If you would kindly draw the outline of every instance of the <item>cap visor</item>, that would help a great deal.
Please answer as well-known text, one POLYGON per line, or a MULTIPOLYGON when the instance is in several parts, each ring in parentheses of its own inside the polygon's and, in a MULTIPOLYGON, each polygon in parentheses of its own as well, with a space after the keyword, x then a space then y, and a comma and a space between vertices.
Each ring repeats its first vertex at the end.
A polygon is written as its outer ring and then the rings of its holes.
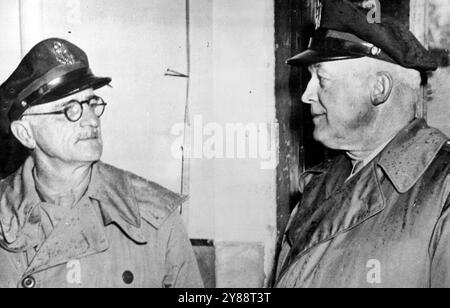
POLYGON ((91 88, 95 90, 103 87, 111 83, 112 79, 108 77, 103 77, 89 76, 89 77, 76 80, 72 80, 59 86, 46 95, 40 98, 38 102, 35 103, 35 105, 58 100, 76 93, 87 89, 91 88))
POLYGON ((315 63, 335 61, 341 60, 359 58, 363 56, 346 53, 338 53, 334 51, 331 53, 327 53, 319 51, 309 49, 291 58, 286 61, 287 64, 293 66, 308 66, 315 63))

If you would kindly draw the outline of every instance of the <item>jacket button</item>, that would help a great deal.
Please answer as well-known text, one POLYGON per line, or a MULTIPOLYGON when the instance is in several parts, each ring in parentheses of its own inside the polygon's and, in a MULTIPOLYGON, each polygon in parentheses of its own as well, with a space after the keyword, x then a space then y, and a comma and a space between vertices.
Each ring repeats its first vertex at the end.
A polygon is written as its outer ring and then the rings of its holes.
POLYGON ((36 283, 35 279, 31 276, 30 276, 28 277, 27 277, 22 280, 22 284, 23 288, 30 289, 35 288, 36 284, 36 283))
POLYGON ((122 276, 123 280, 125 284, 131 284, 134 280, 134 276, 132 272, 130 271, 125 271, 122 276))

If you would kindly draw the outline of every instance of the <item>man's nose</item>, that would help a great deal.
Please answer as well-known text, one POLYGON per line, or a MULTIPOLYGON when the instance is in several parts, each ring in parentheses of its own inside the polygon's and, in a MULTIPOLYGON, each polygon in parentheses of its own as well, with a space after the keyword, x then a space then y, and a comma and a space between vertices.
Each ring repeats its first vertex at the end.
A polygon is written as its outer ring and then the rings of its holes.
POLYGON ((80 118, 80 123, 82 127, 88 126, 95 127, 95 128, 99 127, 100 123, 99 117, 96 115, 95 114, 93 110, 89 105, 85 104, 83 106, 83 114, 81 120, 80 118))
POLYGON ((317 82, 314 78, 310 80, 306 89, 301 99, 302 99, 303 103, 308 104, 312 104, 318 102, 317 87, 317 82))

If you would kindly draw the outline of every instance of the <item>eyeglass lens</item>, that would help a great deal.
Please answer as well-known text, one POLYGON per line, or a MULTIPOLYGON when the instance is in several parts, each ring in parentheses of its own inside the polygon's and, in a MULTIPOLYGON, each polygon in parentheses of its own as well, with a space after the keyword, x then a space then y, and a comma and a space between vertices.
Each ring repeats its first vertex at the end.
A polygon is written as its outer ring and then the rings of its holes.
POLYGON ((101 98, 97 97, 93 97, 88 101, 78 102, 80 101, 72 101, 67 107, 65 111, 65 113, 67 117, 70 121, 77 121, 81 118, 83 113, 83 109, 82 105, 87 103, 93 113, 98 117, 101 117, 104 112, 106 104, 104 102, 101 98))

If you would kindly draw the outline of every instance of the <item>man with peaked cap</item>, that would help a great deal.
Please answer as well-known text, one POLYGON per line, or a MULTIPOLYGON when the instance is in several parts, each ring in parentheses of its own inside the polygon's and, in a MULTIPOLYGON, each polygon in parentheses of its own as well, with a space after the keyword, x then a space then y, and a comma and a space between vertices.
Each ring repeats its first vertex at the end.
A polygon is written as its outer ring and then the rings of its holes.
POLYGON ((183 197, 149 181, 101 162, 100 158, 103 150, 100 120, 107 104, 93 91, 110 84, 111 78, 96 77, 90 69, 87 56, 80 48, 62 39, 54 38, 39 43, 27 54, 10 78, 0 86, 0 126, 3 131, 12 133, 30 152, 30 156, 17 172, 0 182, 0 288, 11 287, 202 287, 202 282, 192 248, 177 209, 183 201, 183 197))
POLYGON ((311 79, 302 98, 303 102, 310 105, 315 126, 314 138, 326 146, 346 153, 307 171, 301 176, 300 187, 302 200, 293 212, 283 239, 275 276, 275 287, 450 287, 450 149, 447 136, 436 129, 429 127, 424 119, 415 119, 416 107, 421 98, 421 81, 427 72, 437 68, 436 62, 407 28, 391 19, 383 18, 380 24, 368 23, 367 13, 347 0, 323 0, 317 26, 308 50, 287 61, 289 65, 309 67, 311 79))

